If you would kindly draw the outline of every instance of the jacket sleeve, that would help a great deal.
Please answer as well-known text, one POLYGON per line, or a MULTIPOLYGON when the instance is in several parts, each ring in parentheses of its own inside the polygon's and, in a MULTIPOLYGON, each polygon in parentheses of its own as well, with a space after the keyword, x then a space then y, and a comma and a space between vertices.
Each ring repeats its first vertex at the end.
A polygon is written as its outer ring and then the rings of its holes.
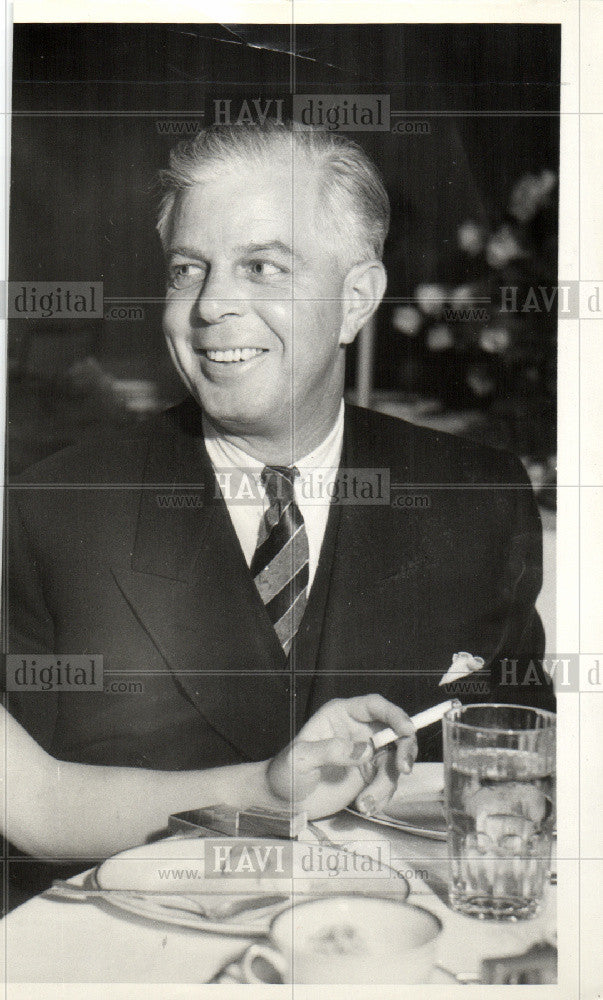
POLYGON ((516 458, 510 458, 505 488, 512 492, 510 508, 513 512, 510 525, 507 558, 503 568, 499 590, 499 609, 504 616, 505 621, 500 644, 490 664, 491 701, 525 704, 555 711, 555 698, 553 684, 543 665, 545 638, 543 627, 535 607, 535 603, 542 585, 542 526, 531 484, 521 463, 516 458))
MULTIPOLYGON (((45 600, 38 558, 28 532, 23 522, 18 502, 22 487, 8 487, 7 494, 5 528, 3 614, 5 633, 3 637, 4 653, 8 655, 25 654, 54 654, 54 625, 45 600)), ((57 695, 51 691, 29 691, 24 682, 8 681, 5 669, 7 657, 3 657, 2 689, 6 692, 7 708, 46 749, 51 745, 57 710, 57 695)))

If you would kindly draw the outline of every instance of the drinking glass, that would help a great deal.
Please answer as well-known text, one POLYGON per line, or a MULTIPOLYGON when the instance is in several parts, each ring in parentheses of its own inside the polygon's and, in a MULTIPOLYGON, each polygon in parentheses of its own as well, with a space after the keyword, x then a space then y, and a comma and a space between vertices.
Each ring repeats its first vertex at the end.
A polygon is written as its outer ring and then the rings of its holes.
POLYGON ((515 705, 497 704, 475 704, 452 708, 443 718, 445 797, 449 867, 449 898, 453 908, 468 915, 493 919, 519 919, 533 917, 539 910, 550 865, 551 843, 555 820, 555 715, 547 711, 515 705))

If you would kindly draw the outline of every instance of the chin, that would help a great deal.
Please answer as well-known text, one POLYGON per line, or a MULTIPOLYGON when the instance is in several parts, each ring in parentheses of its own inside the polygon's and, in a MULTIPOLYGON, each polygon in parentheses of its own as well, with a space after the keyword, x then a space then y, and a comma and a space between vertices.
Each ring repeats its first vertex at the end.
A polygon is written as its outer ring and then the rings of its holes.
POLYGON ((271 421, 267 420, 267 415, 264 410, 260 411, 255 408, 244 406, 213 406, 209 403, 205 404, 201 397, 200 405, 211 421, 217 426, 231 433, 260 435, 271 437, 274 432, 274 417, 271 421))

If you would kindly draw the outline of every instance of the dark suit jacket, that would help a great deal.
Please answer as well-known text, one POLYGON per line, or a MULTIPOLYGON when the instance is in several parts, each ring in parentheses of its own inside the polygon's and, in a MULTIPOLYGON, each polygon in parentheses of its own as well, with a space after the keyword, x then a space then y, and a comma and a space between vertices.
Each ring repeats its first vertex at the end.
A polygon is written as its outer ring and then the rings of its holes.
MULTIPOLYGON (((9 692, 9 708, 52 755, 68 760, 179 769, 267 758, 286 744, 302 722, 329 698, 379 691, 412 714, 455 693, 469 701, 495 700, 553 705, 551 688, 544 680, 520 687, 500 684, 502 659, 519 659, 518 681, 528 660, 543 656, 543 632, 533 605, 541 584, 541 531, 531 489, 519 462, 508 454, 361 409, 347 407, 342 463, 347 467, 387 469, 391 477, 392 498, 416 496, 424 499, 374 505, 332 504, 319 565, 302 625, 288 660, 284 656, 249 573, 202 441, 199 408, 191 400, 161 416, 151 431, 94 447, 66 450, 35 467, 8 491, 9 653, 100 654, 104 659, 106 692, 9 692), (437 687, 457 650, 484 656, 487 667, 478 687, 437 687), (181 497, 182 506, 166 506, 165 497, 181 497)), ((439 726, 419 740, 423 759, 439 754, 439 726)))

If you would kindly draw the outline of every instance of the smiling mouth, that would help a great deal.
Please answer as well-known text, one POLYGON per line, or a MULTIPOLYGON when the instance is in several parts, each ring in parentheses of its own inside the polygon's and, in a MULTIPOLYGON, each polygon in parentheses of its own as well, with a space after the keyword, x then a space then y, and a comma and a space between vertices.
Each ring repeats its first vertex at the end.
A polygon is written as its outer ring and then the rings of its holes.
POLYGON ((208 349, 200 351, 208 360, 223 364, 229 364, 247 362, 267 352, 261 348, 237 348, 227 350, 208 349))

